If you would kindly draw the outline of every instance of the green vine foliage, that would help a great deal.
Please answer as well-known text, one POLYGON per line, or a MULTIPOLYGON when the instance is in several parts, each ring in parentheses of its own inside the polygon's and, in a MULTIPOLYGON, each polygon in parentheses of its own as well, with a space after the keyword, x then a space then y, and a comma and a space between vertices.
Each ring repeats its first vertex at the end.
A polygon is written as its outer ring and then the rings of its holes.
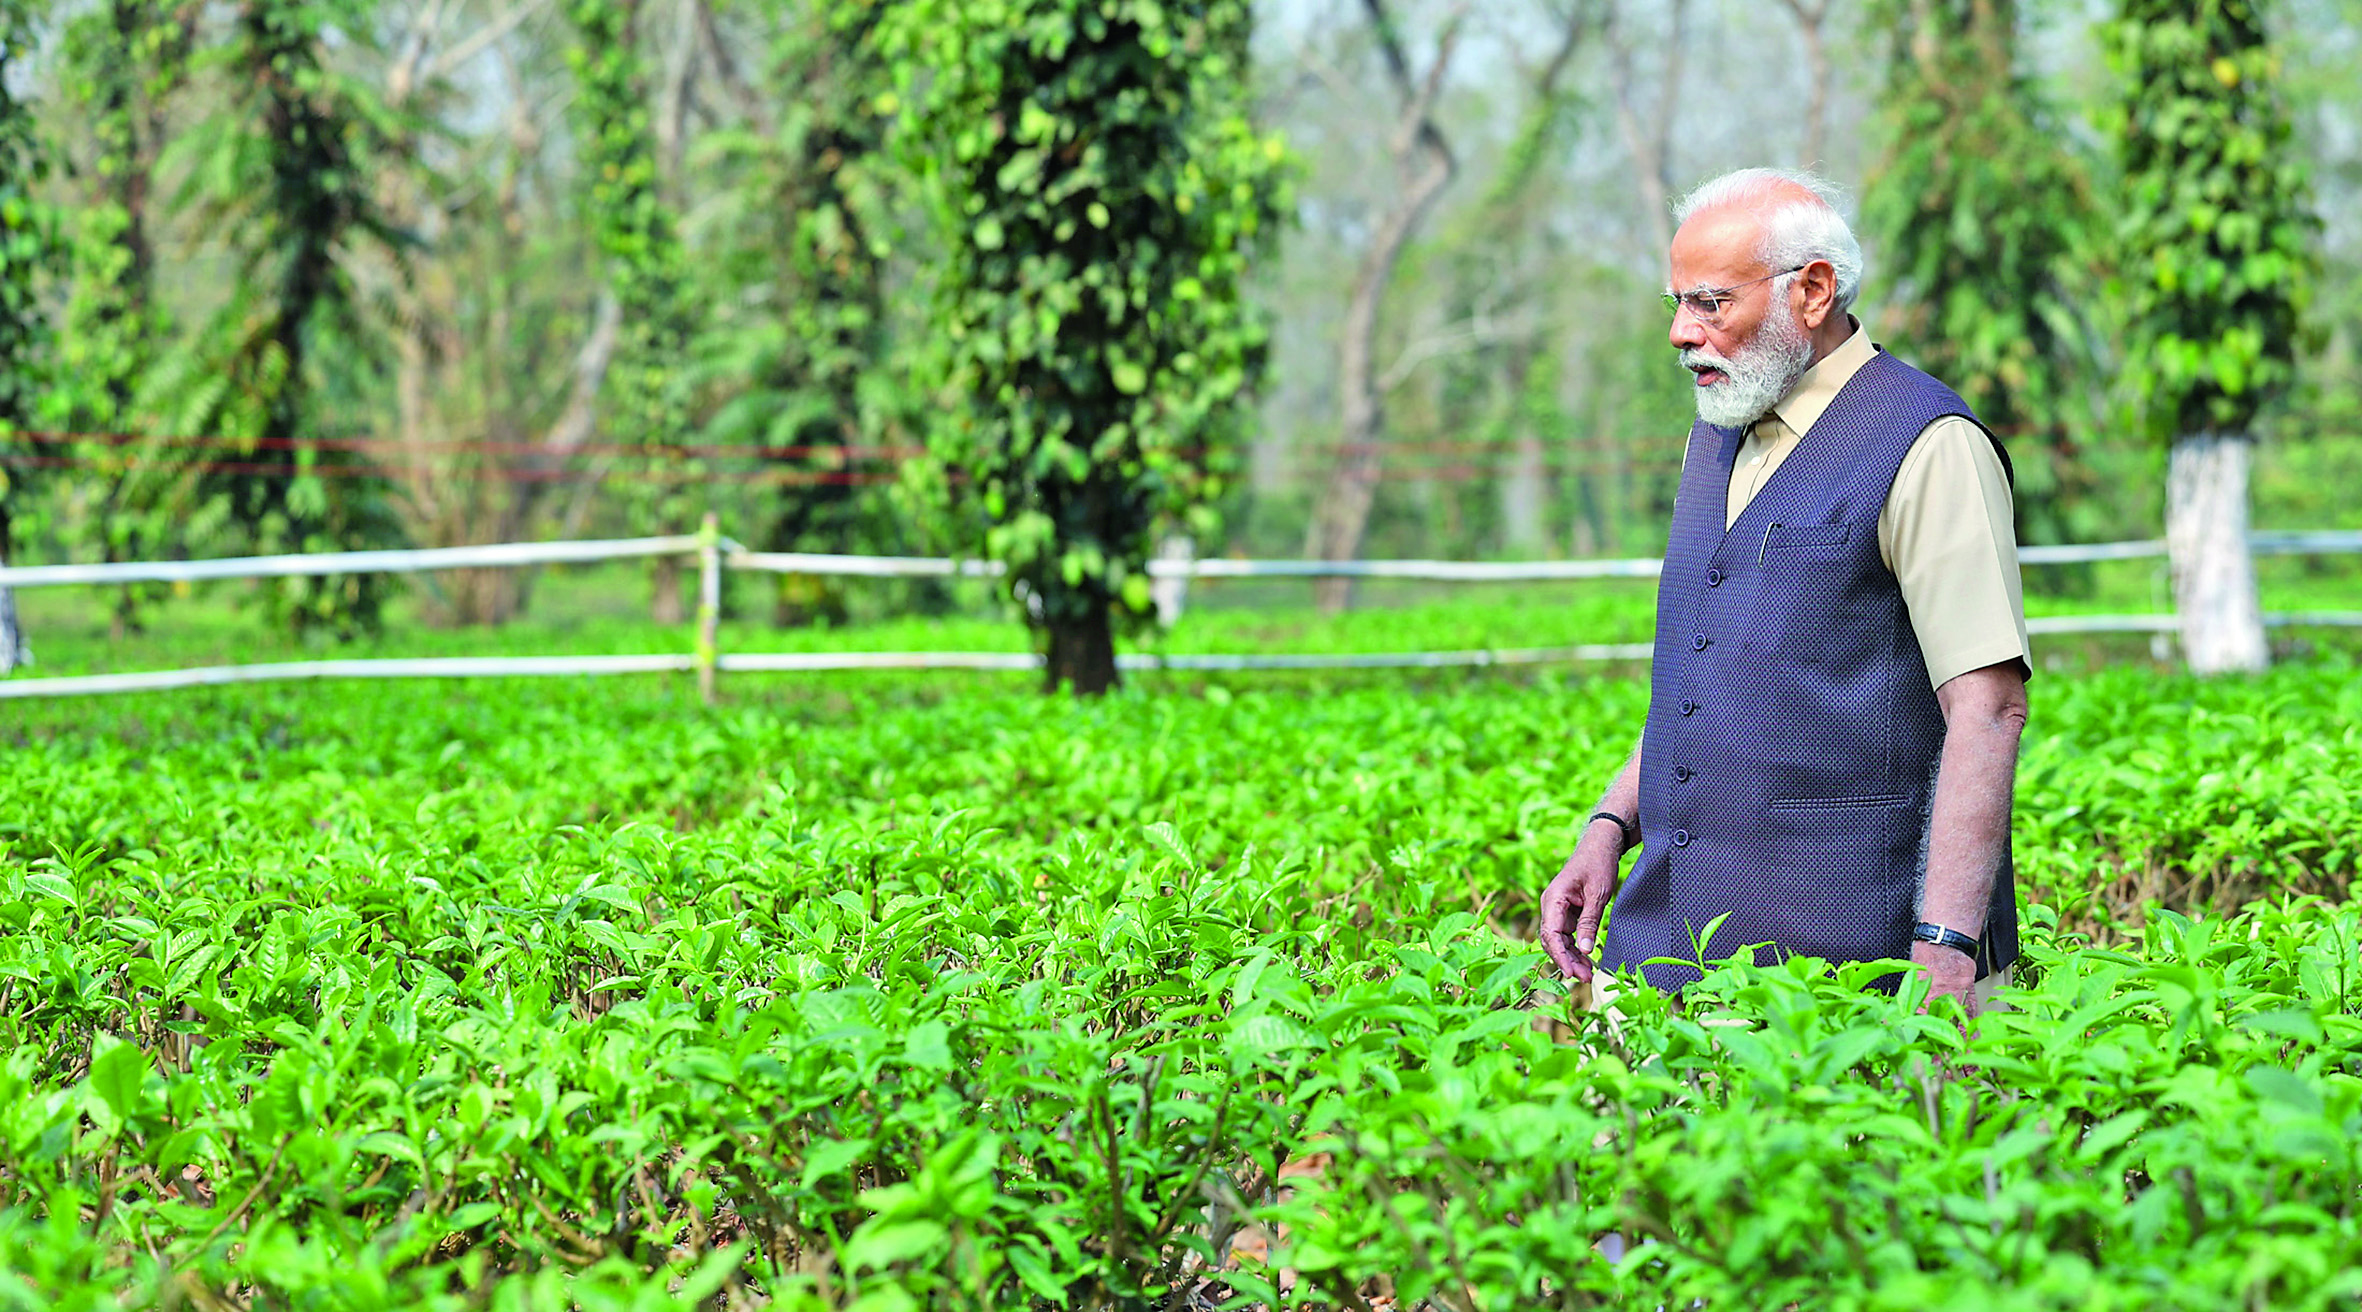
MULTIPOLYGON (((43 423, 52 430, 100 437, 71 445, 70 454, 91 484, 85 495, 52 508, 58 521, 50 527, 69 553, 112 560, 150 558, 170 550, 174 518, 154 496, 143 496, 128 439, 147 426, 135 402, 171 328, 157 299, 149 214, 155 159, 165 128, 162 108, 186 77, 194 13, 156 0, 109 0, 78 15, 65 28, 62 46, 65 93, 85 119, 87 146, 67 164, 74 177, 74 207, 66 240, 67 287, 55 378, 44 400, 43 423)), ((128 621, 133 596, 127 589, 118 614, 128 621)))
POLYGON ((1151 606, 1144 559, 1160 520, 1212 532, 1212 505, 1234 465, 1246 397, 1265 363, 1266 333, 1240 292, 1244 268, 1280 213, 1287 169, 1282 143, 1252 127, 1243 108, 1250 6, 1242 0, 906 0, 888 20, 905 112, 905 148, 930 189, 946 247, 936 303, 940 349, 930 375, 954 399, 929 436, 935 457, 979 519, 984 553, 1006 563, 1048 645, 1050 684, 1093 693, 1114 683, 1111 623, 1145 617, 1151 606))
MULTIPOLYGON (((768 55, 769 82, 800 89, 772 123, 750 124, 716 135, 711 152, 735 179, 708 230, 715 234, 706 302, 714 306, 689 365, 704 417, 701 435, 716 446, 760 447, 772 453, 778 480, 744 516, 776 550, 908 552, 921 546, 886 489, 864 482, 875 461, 853 458, 848 449, 898 446, 911 409, 896 355, 908 334, 895 332, 905 318, 890 299, 905 275, 893 268, 908 187, 886 140, 891 120, 879 107, 891 84, 877 39, 882 9, 864 0, 788 4, 764 16, 777 24, 768 55)), ((782 611, 804 613, 815 608, 783 603, 782 611)))
POLYGON ((2059 116, 2034 87, 2019 58, 2021 15, 2011 0, 1882 0, 1871 16, 1893 50, 1874 122, 1879 158, 1866 183, 1862 207, 1863 228, 1898 294, 1879 308, 1879 334, 1956 389, 2012 447, 2022 532, 2034 541, 2084 540, 2123 527, 2085 521, 2109 503, 2095 493, 2103 475, 2083 442, 2102 370, 2092 349, 2094 330, 2084 311, 2102 238, 2088 172, 2059 116))
POLYGON ((683 447, 689 424, 678 372, 688 334, 683 253, 676 219, 660 188, 645 63, 635 38, 636 0, 571 0, 566 9, 579 37, 566 53, 576 80, 575 116, 580 134, 588 227, 622 311, 622 340, 608 378, 613 414, 625 440, 646 449, 647 458, 630 485, 633 515, 643 528, 685 533, 703 508, 692 483, 701 470, 683 447))
MULTIPOLYGON (((11 89, 36 40, 36 6, 24 0, 0 0, 0 438, 29 425, 38 402, 49 333, 41 300, 42 284, 54 259, 51 226, 36 190, 46 171, 47 158, 38 136, 31 107, 11 89)), ((0 462, 0 551, 6 550, 5 515, 12 511, 27 470, 17 459, 0 462)), ((9 454, 21 457, 12 442, 9 454)))
MULTIPOLYGON (((405 239, 383 219, 372 192, 373 165, 401 134, 368 85, 329 65, 324 36, 333 27, 345 42, 370 29, 364 9, 330 0, 244 0, 218 41, 194 54, 192 71, 210 75, 222 98, 218 109, 173 148, 171 162, 187 172, 177 199, 183 211, 225 234, 240 268, 233 295, 202 335, 152 368, 140 404, 155 413, 158 433, 232 438, 229 445, 173 450, 169 437, 158 438, 166 469, 176 457, 181 471, 141 498, 174 514, 176 536, 201 547, 225 537, 258 551, 336 551, 395 543, 401 536, 385 483, 333 441, 341 421, 317 390, 328 357, 340 365, 365 354, 350 347, 363 336, 353 285, 339 257, 348 244, 368 240, 399 250, 405 239)), ((296 629, 344 639, 377 627, 391 587, 383 575, 350 575, 287 580, 266 596, 273 612, 296 629)))
POLYGON ((2267 39, 2262 8, 2252 0, 2124 0, 2119 20, 2107 29, 2110 58, 2126 96, 2112 125, 2121 144, 2126 180, 2120 256, 2133 325, 2126 366, 2145 426, 2154 436, 2246 431, 2261 408, 2290 387, 2313 260, 2314 228, 2304 173, 2289 150, 2289 118, 2275 91, 2281 64, 2267 39))

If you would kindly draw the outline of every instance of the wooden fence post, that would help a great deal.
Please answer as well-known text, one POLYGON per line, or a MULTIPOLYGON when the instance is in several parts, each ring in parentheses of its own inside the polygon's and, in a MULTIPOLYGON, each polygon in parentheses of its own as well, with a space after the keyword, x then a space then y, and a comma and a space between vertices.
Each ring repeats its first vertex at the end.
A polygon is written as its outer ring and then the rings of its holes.
POLYGON ((710 706, 715 702, 718 655, 718 622, 721 597, 721 559, 717 513, 708 510, 703 518, 698 536, 698 552, 700 567, 696 647, 696 666, 699 694, 703 703, 710 706))

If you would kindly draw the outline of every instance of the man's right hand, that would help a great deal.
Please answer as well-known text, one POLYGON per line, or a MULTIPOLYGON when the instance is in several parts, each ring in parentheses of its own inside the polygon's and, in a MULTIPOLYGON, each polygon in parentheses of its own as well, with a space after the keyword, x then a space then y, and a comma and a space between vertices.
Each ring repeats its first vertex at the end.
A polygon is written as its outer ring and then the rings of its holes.
POLYGON ((1588 983, 1594 971, 1592 958, 1601 921, 1614 893, 1620 867, 1620 833, 1603 820, 1586 826, 1572 855, 1542 893, 1539 935, 1544 950, 1564 976, 1588 983))

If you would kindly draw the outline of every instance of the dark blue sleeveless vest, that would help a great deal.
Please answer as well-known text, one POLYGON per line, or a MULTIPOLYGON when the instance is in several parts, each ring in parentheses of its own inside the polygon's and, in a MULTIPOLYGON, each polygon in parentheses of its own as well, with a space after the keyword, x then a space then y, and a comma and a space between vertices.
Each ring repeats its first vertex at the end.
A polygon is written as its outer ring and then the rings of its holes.
MULTIPOLYGON (((1709 960, 1757 943, 1762 963, 1784 953, 1848 961, 1908 957, 1944 725, 1899 584, 1880 558, 1877 525, 1902 460, 1929 422, 1972 411, 1942 383, 1880 351, 1856 373, 1726 532, 1727 487, 1744 433, 1698 423, 1690 436, 1659 593, 1651 701, 1639 767, 1643 850, 1612 907, 1601 953, 1608 968, 1639 967, 1653 985, 1671 990, 1700 977, 1692 966, 1643 964, 1657 957, 1697 961, 1696 940, 1718 916, 1730 918, 1711 935, 1709 960)), ((2007 966, 2018 954, 2014 881, 2007 865, 1996 874, 1979 975, 2007 966)))

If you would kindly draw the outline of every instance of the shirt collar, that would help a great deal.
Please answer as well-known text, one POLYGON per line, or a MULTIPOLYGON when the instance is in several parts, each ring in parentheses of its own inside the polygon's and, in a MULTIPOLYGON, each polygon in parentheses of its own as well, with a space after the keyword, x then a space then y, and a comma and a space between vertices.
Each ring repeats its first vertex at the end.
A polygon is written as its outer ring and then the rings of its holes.
POLYGON ((1877 349, 1859 323, 1849 315, 1852 332, 1839 346, 1805 372, 1771 411, 1801 439, 1826 410, 1853 375, 1872 358, 1877 349))

